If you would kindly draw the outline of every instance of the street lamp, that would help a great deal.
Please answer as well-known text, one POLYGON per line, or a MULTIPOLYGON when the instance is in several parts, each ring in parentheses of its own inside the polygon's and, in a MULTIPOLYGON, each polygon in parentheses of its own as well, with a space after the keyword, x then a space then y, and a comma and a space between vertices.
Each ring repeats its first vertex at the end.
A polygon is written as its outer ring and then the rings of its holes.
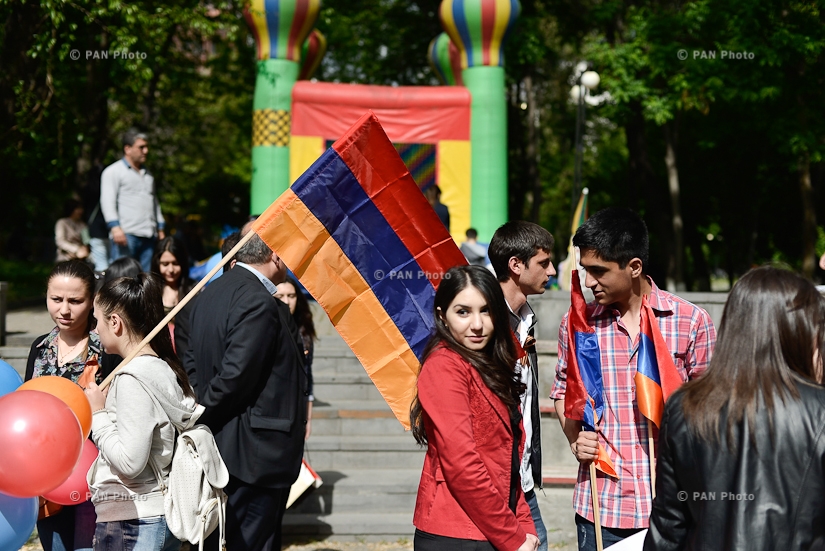
POLYGON ((596 106, 610 99, 609 92, 604 92, 597 96, 589 93, 597 88, 600 82, 600 77, 597 72, 588 69, 588 62, 581 62, 576 65, 574 76, 575 85, 571 89, 570 94, 571 100, 577 104, 577 111, 575 141, 576 150, 574 183, 572 194, 571 208, 575 209, 581 188, 581 168, 583 152, 583 127, 586 116, 586 105, 596 106))

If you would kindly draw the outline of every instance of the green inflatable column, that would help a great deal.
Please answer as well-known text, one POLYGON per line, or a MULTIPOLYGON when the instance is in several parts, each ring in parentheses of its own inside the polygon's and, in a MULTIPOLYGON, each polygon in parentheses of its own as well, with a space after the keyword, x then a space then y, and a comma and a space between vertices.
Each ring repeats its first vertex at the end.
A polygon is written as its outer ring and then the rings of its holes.
POLYGON ((321 0, 252 0, 244 9, 245 18, 256 40, 258 64, 253 109, 251 213, 262 213, 289 185, 289 145, 291 130, 291 115, 292 91, 300 70, 301 49, 317 18, 321 0))
POLYGON ((443 27, 461 53, 462 79, 472 96, 471 131, 471 223, 478 231, 480 240, 489 241, 496 229, 507 220, 508 193, 507 188, 507 129, 503 50, 504 42, 520 11, 519 0, 441 0, 440 16, 443 27))

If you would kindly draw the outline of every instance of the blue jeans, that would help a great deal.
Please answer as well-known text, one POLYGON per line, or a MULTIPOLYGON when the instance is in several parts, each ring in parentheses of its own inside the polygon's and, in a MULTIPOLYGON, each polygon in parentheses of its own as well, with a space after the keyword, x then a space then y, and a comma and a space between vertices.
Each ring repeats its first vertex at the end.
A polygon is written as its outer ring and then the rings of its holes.
POLYGON ((176 551, 180 549, 181 543, 169 530, 164 516, 97 523, 94 538, 94 551, 176 551))
POLYGON ((96 516, 93 504, 89 501, 73 506, 65 506, 56 514, 37 521, 38 536, 44 551, 91 551, 93 538, 95 531, 96 516))
MULTIPOLYGON (((577 514, 575 520, 577 528, 578 544, 579 551, 597 551, 595 524, 577 514)), ((603 546, 605 549, 614 544, 642 530, 643 529, 622 529, 601 527, 603 546)))
POLYGON ((539 540, 539 544, 538 551, 548 551, 547 534, 545 526, 543 522, 538 504, 536 495, 534 490, 525 493, 525 498, 530 508, 531 515, 537 532, 537 536, 539 540))
POLYGON ((94 271, 101 272, 105 271, 109 264, 109 252, 110 248, 109 243, 109 239, 99 238, 91 238, 89 243, 90 247, 90 259, 94 265, 94 271))
POLYGON ((127 242, 127 246, 122 246, 117 244, 111 240, 112 250, 110 259, 112 262, 122 257, 129 256, 139 261, 144 272, 149 272, 151 268, 151 259, 154 253, 154 249, 156 241, 156 237, 141 237, 129 234, 126 234, 127 242))

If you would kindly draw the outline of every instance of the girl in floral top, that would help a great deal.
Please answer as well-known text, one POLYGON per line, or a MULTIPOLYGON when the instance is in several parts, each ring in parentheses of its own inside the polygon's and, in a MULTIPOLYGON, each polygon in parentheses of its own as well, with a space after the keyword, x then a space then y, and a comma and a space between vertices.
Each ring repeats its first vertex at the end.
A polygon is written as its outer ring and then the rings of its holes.
MULTIPOLYGON (((47 308, 56 325, 50 333, 39 337, 33 342, 27 363, 26 380, 41 376, 54 375, 64 377, 77 382, 88 366, 92 372, 98 364, 110 369, 108 359, 102 351, 98 335, 94 330, 94 319, 92 315, 95 275, 87 264, 78 260, 70 260, 56 264, 49 277, 47 287, 47 308)), ((49 514, 37 522, 38 533, 44 551, 56 551, 91 550, 96 518, 93 505, 87 501, 76 505, 63 507, 53 514, 54 506, 41 508, 41 516, 49 514)), ((100 382, 109 369, 99 369, 96 375, 100 382)))

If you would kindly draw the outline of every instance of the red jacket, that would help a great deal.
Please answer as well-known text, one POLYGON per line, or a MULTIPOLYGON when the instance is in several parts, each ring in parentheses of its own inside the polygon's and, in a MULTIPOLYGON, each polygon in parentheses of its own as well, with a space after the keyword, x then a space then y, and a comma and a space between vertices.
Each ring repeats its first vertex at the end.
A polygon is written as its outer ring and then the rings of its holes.
MULTIPOLYGON (((510 487, 513 437, 507 407, 484 383, 479 373, 455 352, 446 348, 440 348, 431 354, 424 363, 418 381, 418 397, 424 411, 424 422, 428 440, 428 447, 418 492, 413 522, 418 529, 428 533, 457 538, 489 541, 499 551, 514 551, 525 541, 527 533, 537 534, 519 482, 517 514, 513 514, 508 505, 510 487)), ((519 458, 524 445, 520 441, 519 458)))

